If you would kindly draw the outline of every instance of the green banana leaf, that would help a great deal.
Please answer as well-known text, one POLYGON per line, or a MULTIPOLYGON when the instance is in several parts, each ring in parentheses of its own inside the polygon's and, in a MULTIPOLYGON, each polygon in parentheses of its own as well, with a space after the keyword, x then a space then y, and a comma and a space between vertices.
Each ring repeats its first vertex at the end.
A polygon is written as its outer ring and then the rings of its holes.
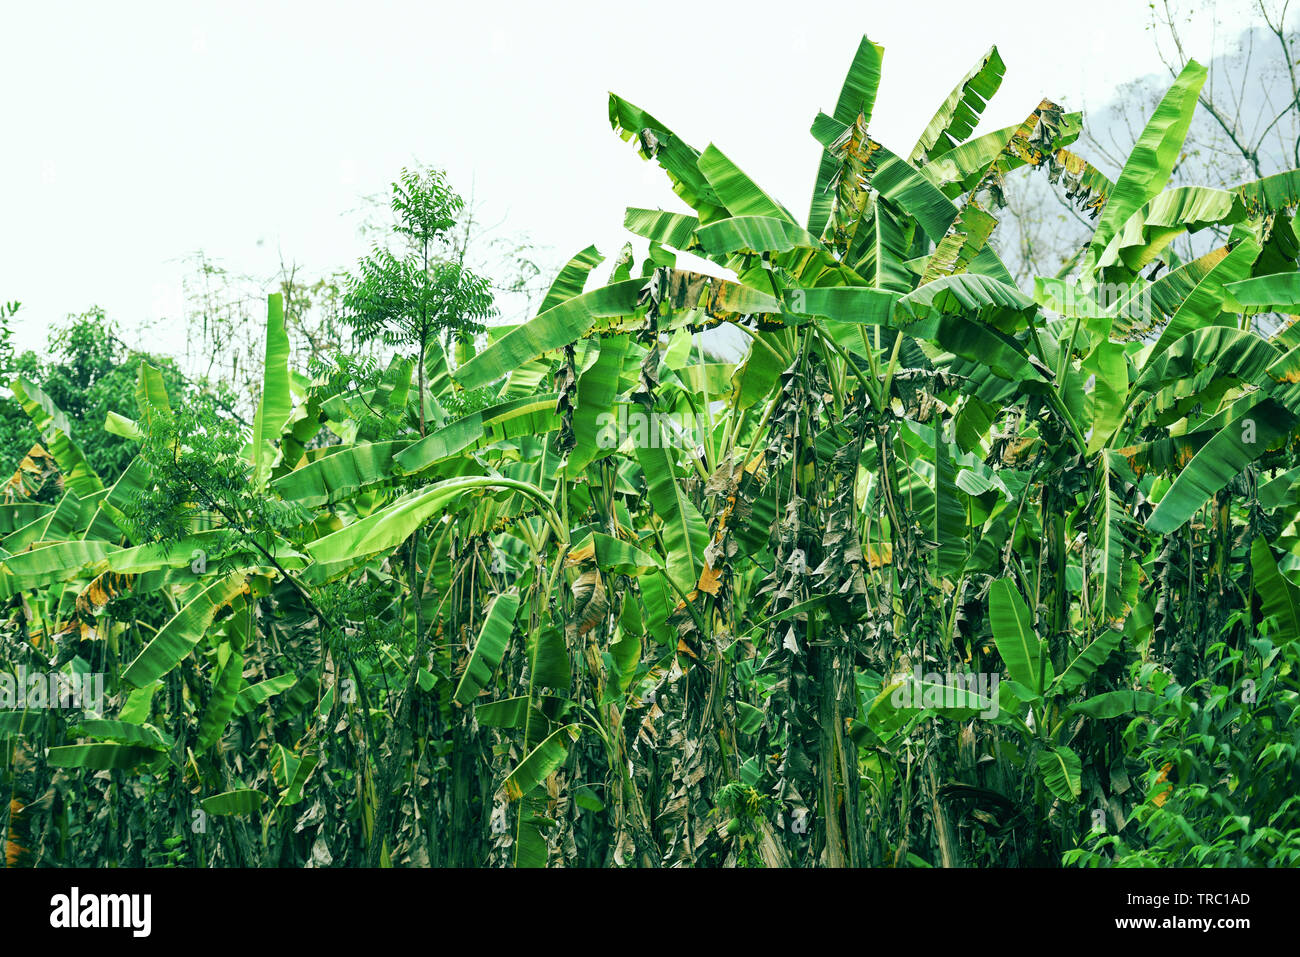
POLYGON ((469 706, 491 679, 493 673, 499 666, 507 643, 513 631, 515 615, 520 605, 520 599, 517 594, 505 593, 495 597, 489 606, 469 661, 454 693, 454 700, 465 706, 469 706))
POLYGON ((967 138, 975 129, 986 104, 999 88, 1005 72, 1005 65, 994 45, 956 87, 929 122, 909 157, 909 162, 921 166, 942 155, 967 138))
POLYGON ((197 583, 188 595, 184 605, 155 635, 123 673, 123 681, 136 688, 141 688, 166 674, 179 664, 204 637, 218 611, 239 599, 246 587, 248 576, 247 572, 234 572, 219 578, 210 584, 197 583))
POLYGON ((989 613, 995 643, 1011 679, 1041 695, 1043 690, 1041 669, 1042 645, 1034 631, 1029 609, 1010 578, 1002 578, 993 582, 989 591, 989 613))
POLYGON ((1082 267, 1085 272, 1091 272, 1102 252, 1134 213, 1156 196, 1167 184, 1189 130, 1201 88, 1209 72, 1194 60, 1190 60, 1149 119, 1128 157, 1097 224, 1082 267))

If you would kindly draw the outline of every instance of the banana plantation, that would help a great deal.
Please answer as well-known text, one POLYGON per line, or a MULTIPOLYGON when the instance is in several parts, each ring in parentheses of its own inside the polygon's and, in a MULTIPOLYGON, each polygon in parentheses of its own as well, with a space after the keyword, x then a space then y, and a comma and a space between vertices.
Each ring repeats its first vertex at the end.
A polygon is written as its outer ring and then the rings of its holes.
POLYGON ((132 404, 79 420, 21 373, 8 386, 36 435, 0 495, 0 834, 8 867, 945 867, 1294 866, 1300 863, 1300 444, 1300 242, 1294 226, 1300 171, 1220 188, 1170 185, 1207 71, 1192 61, 1159 100, 1114 180, 1074 150, 1083 119, 1044 98, 1019 125, 972 135, 1005 70, 993 49, 951 91, 914 145, 883 146, 870 132, 884 49, 863 38, 834 104, 810 125, 821 148, 806 215, 782 204, 713 144, 698 150, 640 107, 610 95, 611 132, 666 175, 665 209, 627 208, 624 224, 646 256, 581 250, 560 269, 530 321, 495 325, 487 284, 456 260, 431 256, 459 207, 439 177, 403 174, 391 203, 409 256, 372 255, 347 288, 348 323, 377 358, 307 362, 290 333, 282 294, 267 296, 261 393, 245 415, 139 361, 132 404), (1094 231, 1060 273, 1018 285, 996 250, 1002 186, 1011 177, 1045 177, 1094 231), (126 451, 118 468, 85 451, 105 435, 126 451))

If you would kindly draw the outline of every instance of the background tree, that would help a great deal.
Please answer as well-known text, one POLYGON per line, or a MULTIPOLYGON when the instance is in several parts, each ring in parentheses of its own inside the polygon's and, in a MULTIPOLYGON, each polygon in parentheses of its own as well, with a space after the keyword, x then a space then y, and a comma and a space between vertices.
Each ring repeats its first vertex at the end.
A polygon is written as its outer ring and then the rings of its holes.
MULTIPOLYGON (((1288 20, 1292 0, 1257 0, 1238 4, 1254 20, 1249 28, 1234 36, 1230 33, 1210 63, 1210 74, 1198 97, 1199 108, 1184 149, 1177 180, 1220 186, 1234 185, 1248 178, 1261 178, 1300 165, 1300 81, 1297 77, 1297 57, 1300 52, 1300 35, 1288 20)), ((1216 35, 1224 30, 1223 7, 1207 0, 1162 0, 1151 5, 1151 28, 1157 49, 1170 77, 1178 75, 1192 56, 1185 46, 1182 30, 1192 21, 1211 22, 1216 35)), ((1092 141, 1108 160, 1116 159, 1098 138, 1092 141)))
POLYGON ((7 381, 14 371, 15 351, 13 345, 12 317, 18 313, 22 303, 15 301, 5 303, 0 303, 0 381, 7 381))
MULTIPOLYGON (((472 187, 470 195, 457 215, 457 222, 445 238, 447 255, 482 276, 488 277, 495 305, 501 317, 508 322, 523 322, 533 316, 559 266, 549 247, 536 242, 527 234, 504 231, 505 216, 491 216, 487 204, 477 199, 472 187)), ((364 213, 357 231, 363 238, 389 247, 402 215, 394 210, 389 191, 364 196, 360 211, 364 213)))
POLYGON ((392 187, 391 207, 396 219, 391 231, 404 240, 405 249, 397 252, 377 243, 370 255, 359 262, 358 273, 349 279, 344 297, 345 321, 353 328, 356 341, 380 340, 391 346, 416 351, 420 435, 426 433, 426 354, 431 344, 439 342, 448 353, 453 342, 466 343, 485 328, 484 322, 495 313, 489 281, 464 266, 464 248, 453 241, 458 216, 464 208, 464 200, 449 187, 442 171, 403 171, 392 187))
MULTIPOLYGON (((1192 53, 1186 46, 1185 31, 1192 20, 1211 24, 1215 45, 1186 142, 1171 174, 1170 186, 1199 185, 1226 188, 1288 170, 1300 162, 1300 37, 1291 0, 1239 0, 1231 4, 1209 0, 1158 0, 1149 5, 1149 31, 1167 74, 1139 77, 1120 86, 1112 100, 1087 113, 1080 142, 1094 165, 1112 181, 1118 176, 1129 153, 1172 78, 1184 69, 1192 53), (1244 17, 1250 25, 1242 31, 1228 25, 1241 22, 1244 17)), ((1096 224, 1064 195, 1063 187, 1044 176, 1028 173, 1007 177, 1003 184, 1002 224, 992 241, 1021 285, 1034 276, 1072 270, 1076 256, 1096 224)), ((1172 246, 1180 260, 1189 261, 1226 241, 1228 229, 1213 226, 1198 233, 1180 236, 1172 246)))
MULTIPOLYGON (((107 413, 133 407, 139 364, 142 359, 157 367, 170 393, 179 397, 208 391, 205 386, 190 383, 174 360, 132 350, 119 336, 120 328, 98 305, 51 327, 45 359, 30 350, 6 361, 5 384, 19 374, 39 387, 67 416, 74 428, 83 436, 83 450, 92 468, 104 478, 114 479, 122 473, 136 452, 133 442, 103 429, 107 413)), ((7 476, 40 436, 17 403, 6 402, 0 406, 0 461, 7 476)))
MULTIPOLYGON (((449 357, 453 343, 466 350, 494 312, 490 281, 465 266, 468 230, 458 232, 458 218, 465 208, 464 201, 448 184, 441 170, 403 170, 392 186, 390 208, 394 218, 391 229, 397 250, 378 241, 346 284, 344 321, 353 329, 356 342, 379 341, 401 350, 415 350, 417 400, 419 436, 426 436, 429 414, 426 367, 433 350, 449 357)), ((424 536, 417 527, 410 536, 406 549, 408 594, 414 625, 413 654, 395 725, 397 740, 388 744, 389 758, 378 775, 377 831, 386 834, 394 809, 394 786, 410 734, 407 722, 415 698, 417 677, 424 661, 427 637, 422 612, 426 583, 420 572, 424 536)), ((379 864, 387 848, 383 838, 371 845, 370 863, 379 864)))

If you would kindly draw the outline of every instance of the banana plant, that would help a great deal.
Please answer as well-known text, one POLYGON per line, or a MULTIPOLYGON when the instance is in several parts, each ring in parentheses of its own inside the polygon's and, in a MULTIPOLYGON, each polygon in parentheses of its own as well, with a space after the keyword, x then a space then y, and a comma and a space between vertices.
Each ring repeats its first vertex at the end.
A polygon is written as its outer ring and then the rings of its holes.
POLYGON ((1086 842, 1085 808, 1132 811, 1146 758, 1132 731, 1180 713, 1220 646, 1242 688, 1300 638, 1300 482, 1295 328, 1262 335, 1262 314, 1297 315, 1296 171, 1226 189, 1168 187, 1206 72, 1190 63, 1159 102, 1113 181, 1075 151, 1083 119, 1042 98, 1018 125, 976 133, 1006 69, 995 47, 964 73, 911 147, 871 136, 885 49, 863 37, 832 109, 809 127, 820 149, 807 216, 798 215, 744 172, 742 151, 689 145, 659 118, 611 94, 611 130, 662 171, 687 212, 629 207, 622 222, 647 253, 579 251, 561 268, 532 319, 441 341, 459 319, 469 331, 490 308, 470 276, 442 274, 443 288, 473 286, 464 315, 385 280, 398 260, 371 260, 351 299, 362 326, 391 332, 387 364, 298 370, 278 294, 268 298, 264 389, 247 429, 221 411, 168 395, 158 371, 141 365, 135 410, 113 409, 101 427, 140 448, 120 477, 96 476, 76 444, 81 431, 33 381, 11 387, 38 434, 0 500, 0 596, 6 603, 4 666, 109 676, 105 713, 0 712, 23 854, 111 856, 91 817, 129 790, 147 797, 123 810, 131 862, 171 858, 247 865, 828 866, 1056 863, 1086 842), (1096 226, 1068 269, 1020 289, 999 257, 998 218, 1005 178, 1044 173, 1096 226), (1183 263, 1172 244, 1188 233, 1214 247, 1183 263), (93 796, 75 807, 60 789, 69 780, 93 796), (740 356, 718 344, 720 327, 744 341, 740 356))

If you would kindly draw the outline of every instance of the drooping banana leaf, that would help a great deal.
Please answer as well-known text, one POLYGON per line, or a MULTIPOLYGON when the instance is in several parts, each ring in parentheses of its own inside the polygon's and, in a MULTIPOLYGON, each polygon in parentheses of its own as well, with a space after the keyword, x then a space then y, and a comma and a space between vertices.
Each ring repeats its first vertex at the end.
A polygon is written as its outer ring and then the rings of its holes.
POLYGON ((202 640, 218 611, 240 598, 245 589, 248 577, 246 572, 235 572, 221 577, 207 585, 197 585, 179 610, 155 635, 123 673, 123 680, 135 688, 141 688, 169 672, 202 640))
POLYGON ((1289 312, 1300 312, 1300 274, 1295 272, 1254 277, 1231 282, 1226 285, 1226 291, 1230 299, 1231 311, 1255 313, 1268 311, 1289 312))
POLYGON ((228 791, 205 798, 201 801, 202 809, 211 815, 218 816, 232 815, 237 816, 249 816, 259 812, 262 804, 266 801, 267 795, 261 791, 245 788, 228 791))
POLYGON ((612 129, 626 142, 636 141, 638 151, 644 159, 656 161, 668 175, 675 193, 699 215, 701 223, 727 215, 724 206, 697 165, 700 154, 677 137, 667 126, 634 105, 611 93, 609 100, 609 118, 612 129))
POLYGON ((469 661, 454 693, 454 700, 467 707, 490 681, 493 673, 500 664, 507 643, 513 631, 514 619, 520 603, 519 595, 511 593, 503 593, 494 598, 488 608, 469 661))
POLYGON ((454 505, 462 504, 466 497, 489 489, 506 490, 522 493, 542 507, 563 539, 564 534, 545 494, 537 488, 527 483, 502 477, 480 476, 465 476, 436 483, 309 544, 306 549, 313 560, 323 563, 338 562, 392 549, 403 542, 430 518, 454 505))
POLYGON ((611 336, 601 340, 599 354, 595 362, 581 374, 578 380, 578 396, 573 418, 574 445, 565 462, 565 475, 576 476, 596 458, 604 441, 608 445, 608 437, 601 417, 609 416, 619 390, 621 375, 629 340, 627 336, 611 336))
POLYGON ((1268 543, 1263 537, 1256 537, 1252 542, 1250 560, 1255 590, 1260 596, 1264 618, 1270 621, 1278 643, 1300 640, 1300 589, 1279 572, 1276 560, 1268 543))
POLYGON ((155 748, 123 744, 100 743, 50 747, 46 753, 46 761, 52 767, 104 770, 129 769, 158 760, 163 753, 155 748))
POLYGON ((1053 691, 1065 694, 1071 694, 1084 684, 1119 647, 1123 637, 1123 631, 1108 628, 1082 648, 1070 661, 1053 686, 1053 691))
POLYGON ((217 660, 208 702, 199 723, 197 738, 193 746, 193 752, 198 755, 219 741, 223 735, 231 717, 243 677, 244 656, 241 652, 232 648, 229 642, 224 642, 217 648, 217 660))
POLYGON ((703 553, 709 542, 707 525, 697 509, 685 495, 674 476, 668 436, 654 423, 655 435, 649 444, 637 446, 636 454, 645 475, 649 497, 655 514, 662 523, 662 533, 666 554, 665 566, 669 577, 684 595, 694 588, 703 565, 703 553))
POLYGON ((236 697, 232 712, 232 717, 241 717, 267 701, 271 698, 291 689, 299 680, 295 674, 287 673, 242 688, 236 697))
POLYGON ((525 796, 562 763, 567 755, 569 745, 578 740, 580 725, 570 724, 561 727, 549 735, 510 772, 501 789, 508 801, 515 801, 525 796))
POLYGON ((644 282, 640 280, 630 280, 599 288, 557 304, 495 342, 453 373, 453 377, 466 389, 477 388, 491 383, 529 360, 558 349, 587 335, 597 319, 630 315, 635 312, 644 282))
POLYGON ((772 218, 797 228, 790 213, 756 184, 714 145, 710 144, 699 158, 697 164, 732 217, 744 216, 772 218))
POLYGON ((393 440, 342 447, 272 481, 271 488, 285 501, 294 501, 305 507, 314 507, 339 501, 361 490, 396 479, 394 466, 398 453, 412 445, 410 437, 393 440))
POLYGON ((1196 186, 1186 186, 1162 191, 1132 214, 1118 229, 1106 246, 1097 251, 1093 268, 1101 276, 1134 274, 1154 260, 1170 242, 1184 232, 1194 232, 1213 224, 1228 225, 1240 222, 1246 214, 1238 198, 1228 191, 1196 186))
POLYGON ((1261 394, 1251 394, 1238 401, 1224 417, 1224 424, 1209 442, 1205 444, 1176 476, 1172 484, 1144 524, 1150 534, 1165 535, 1182 526, 1214 495, 1222 489, 1250 463, 1270 449, 1276 447, 1289 436, 1297 420, 1296 414, 1261 394))
POLYGON ((47 449, 59 466, 65 486, 82 498, 89 498, 104 490, 102 481, 89 464, 81 450, 72 437, 72 428, 63 412, 58 408, 45 392, 24 377, 19 376, 10 385, 16 399, 43 438, 47 449))
POLYGON ((1240 196, 1250 216, 1255 217, 1265 213, 1276 213, 1292 209, 1300 204, 1300 170, 1289 170, 1265 178, 1236 186, 1233 191, 1240 196))

